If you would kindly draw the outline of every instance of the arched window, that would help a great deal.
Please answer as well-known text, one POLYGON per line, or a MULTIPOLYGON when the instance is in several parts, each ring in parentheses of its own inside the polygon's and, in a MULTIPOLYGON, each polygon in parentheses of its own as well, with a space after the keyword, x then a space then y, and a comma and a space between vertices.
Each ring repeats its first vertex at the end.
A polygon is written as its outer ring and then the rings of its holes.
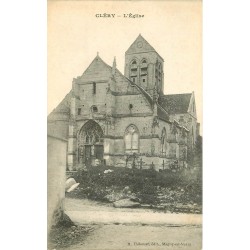
POLYGON ((89 144, 102 143, 103 141, 103 132, 100 126, 100 125, 95 122, 91 120, 85 124, 81 130, 79 140, 80 140, 82 144, 89 144))
POLYGON ((146 59, 143 59, 140 64, 140 72, 141 86, 143 86, 145 88, 147 85, 147 71, 148 65, 146 59))
POLYGON ((162 64, 158 61, 157 60, 155 67, 155 78, 156 84, 158 88, 159 91, 162 87, 161 84, 162 86, 162 72, 163 72, 162 68, 162 64))
MULTIPOLYGON (((140 66, 141 70, 142 71, 147 69, 147 65, 148 67, 146 59, 143 59, 141 62, 140 66)), ((141 73, 142 73, 143 72, 141 72, 141 73)))
POLYGON ((137 127, 133 125, 131 125, 126 129, 124 138, 125 144, 125 152, 131 154, 139 152, 139 135, 137 127))
POLYGON ((165 127, 164 127, 161 134, 161 153, 162 155, 166 155, 166 131, 165 127))
POLYGON ((132 60, 130 67, 130 78, 135 84, 137 81, 137 72, 138 74, 137 69, 137 64, 136 60, 132 60))
POLYGON ((171 124, 170 133, 170 139, 172 142, 177 140, 178 133, 177 128, 174 124, 171 124))
POLYGON ((78 153, 77 151, 78 157, 78 162, 80 163, 84 163, 88 165, 92 164, 91 163, 91 159, 97 159, 102 160, 103 158, 103 153, 104 149, 103 145, 104 139, 103 140, 104 134, 103 130, 99 124, 92 120, 88 120, 81 128, 77 137, 78 153))

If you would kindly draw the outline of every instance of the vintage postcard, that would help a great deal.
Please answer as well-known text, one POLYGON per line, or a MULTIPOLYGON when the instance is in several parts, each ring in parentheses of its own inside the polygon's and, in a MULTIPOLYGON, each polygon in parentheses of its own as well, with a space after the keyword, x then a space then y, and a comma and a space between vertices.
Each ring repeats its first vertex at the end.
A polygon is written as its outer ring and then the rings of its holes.
POLYGON ((202 1, 165 1, 50 1, 48 3, 48 111, 47 124, 48 160, 48 249, 89 250, 115 249, 144 250, 172 249, 196 250, 202 249, 202 1))

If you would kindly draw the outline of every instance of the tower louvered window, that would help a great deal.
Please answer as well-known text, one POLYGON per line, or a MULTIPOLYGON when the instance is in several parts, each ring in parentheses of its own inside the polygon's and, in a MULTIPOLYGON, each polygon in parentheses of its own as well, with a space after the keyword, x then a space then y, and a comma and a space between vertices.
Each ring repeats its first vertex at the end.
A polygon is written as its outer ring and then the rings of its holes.
POLYGON ((159 61, 157 61, 155 67, 155 80, 157 88, 159 91, 162 87, 162 76, 163 72, 162 65, 159 61))
POLYGON ((146 88, 147 84, 148 65, 146 59, 144 59, 141 61, 140 68, 140 75, 142 87, 146 88))
POLYGON ((138 66, 136 60, 134 60, 131 62, 130 69, 130 79, 135 83, 137 83, 138 70, 138 66))

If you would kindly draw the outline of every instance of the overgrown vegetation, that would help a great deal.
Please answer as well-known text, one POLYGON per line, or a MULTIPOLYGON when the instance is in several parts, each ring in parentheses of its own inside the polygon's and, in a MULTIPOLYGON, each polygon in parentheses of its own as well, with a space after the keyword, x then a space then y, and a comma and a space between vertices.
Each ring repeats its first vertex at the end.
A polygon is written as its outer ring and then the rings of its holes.
POLYGON ((188 204, 191 203, 202 204, 202 173, 200 169, 184 169, 177 172, 173 172, 170 170, 165 170, 160 172, 150 169, 142 169, 144 170, 126 168, 104 167, 98 167, 91 167, 86 171, 81 170, 77 172, 74 177, 76 181, 80 183, 78 190, 73 193, 67 195, 82 198, 87 198, 102 201, 107 201, 106 197, 112 193, 121 193, 125 189, 129 190, 128 192, 141 200, 141 203, 152 204, 160 204, 158 194, 165 195, 171 194, 168 202, 174 201, 188 204), (107 169, 113 170, 112 172, 104 173, 107 169))
POLYGON ((74 225, 76 226, 67 227, 63 226, 52 227, 49 234, 48 241, 48 249, 61 249, 78 243, 82 241, 82 238, 87 236, 89 232, 93 231, 94 229, 93 227, 87 226, 83 226, 77 225, 79 226, 74 225))
POLYGON ((71 193, 67 194, 67 196, 77 198, 87 198, 98 201, 108 202, 112 202, 118 199, 129 198, 134 198, 139 199, 141 204, 147 204, 159 206, 166 208, 168 207, 170 211, 177 211, 201 213, 202 211, 202 137, 199 137, 197 141, 195 152, 190 168, 181 170, 174 172, 172 170, 166 169, 159 172, 153 169, 144 169, 116 167, 104 167, 106 166, 91 167, 86 170, 80 170, 73 176, 80 184, 78 189, 71 193))

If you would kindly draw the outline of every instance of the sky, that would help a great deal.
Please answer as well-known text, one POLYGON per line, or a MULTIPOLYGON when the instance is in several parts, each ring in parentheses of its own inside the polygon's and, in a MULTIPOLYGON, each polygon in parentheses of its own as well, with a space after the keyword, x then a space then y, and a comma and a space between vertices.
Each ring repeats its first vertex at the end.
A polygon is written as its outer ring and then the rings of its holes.
POLYGON ((124 71, 125 52, 140 33, 147 40, 164 59, 164 88, 165 94, 188 93, 194 91, 195 95, 198 121, 202 123, 202 5, 201 1, 92 1, 48 1, 48 8, 48 114, 53 110, 70 90, 72 86, 72 80, 82 74, 99 52, 99 56, 108 64, 111 66, 115 55, 117 67, 122 73, 124 71), (123 18, 123 14, 130 14, 128 13, 144 15, 144 18, 123 18), (97 18, 95 14, 116 14, 115 18, 97 18))

